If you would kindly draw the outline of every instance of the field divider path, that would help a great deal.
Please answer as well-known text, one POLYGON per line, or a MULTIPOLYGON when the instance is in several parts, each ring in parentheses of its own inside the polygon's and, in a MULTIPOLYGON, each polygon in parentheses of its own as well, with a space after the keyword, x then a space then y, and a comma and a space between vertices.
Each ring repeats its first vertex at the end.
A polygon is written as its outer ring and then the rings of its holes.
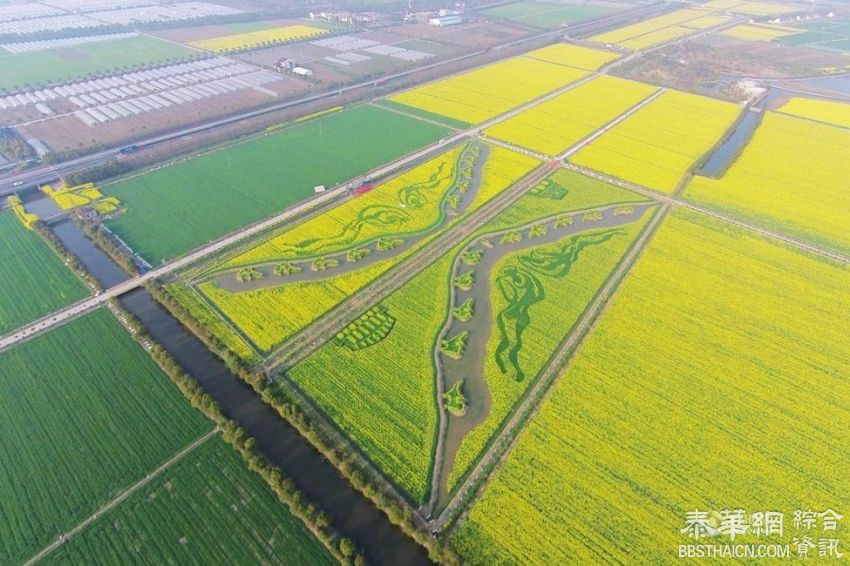
POLYGON ((756 233, 770 239, 776 240, 795 248, 844 264, 850 264, 850 257, 834 250, 819 247, 765 228, 760 227, 751 223, 713 210, 684 199, 664 194, 636 184, 570 163, 564 163, 562 167, 579 173, 629 190, 654 199, 663 203, 683 207, 710 216, 716 219, 756 233))
POLYGON ((365 308, 379 302, 439 258, 449 249, 460 243, 494 216, 513 203, 552 172, 552 168, 544 164, 539 166, 524 177, 472 213, 466 220, 438 236, 422 248, 412 257, 348 298, 304 330, 279 346, 279 355, 268 358, 264 365, 267 372, 282 373, 299 363, 348 324, 351 318, 365 308))
POLYGON ((525 423, 542 404, 547 394, 566 370, 567 363, 579 347, 605 309, 670 208, 669 204, 663 204, 661 209, 655 213, 641 234, 608 278, 551 359, 541 372, 539 377, 527 391, 500 432, 493 440, 438 516, 430 522, 431 531, 441 532, 448 523, 457 524, 458 512, 464 513, 488 485, 490 478, 511 451, 522 432, 525 423))
POLYGON ((99 516, 110 511, 163 473, 218 433, 220 429, 216 427, 187 446, 146 476, 119 494, 83 521, 65 533, 60 534, 56 540, 25 562, 23 566, 29 566, 38 562, 77 535, 97 520, 99 516))

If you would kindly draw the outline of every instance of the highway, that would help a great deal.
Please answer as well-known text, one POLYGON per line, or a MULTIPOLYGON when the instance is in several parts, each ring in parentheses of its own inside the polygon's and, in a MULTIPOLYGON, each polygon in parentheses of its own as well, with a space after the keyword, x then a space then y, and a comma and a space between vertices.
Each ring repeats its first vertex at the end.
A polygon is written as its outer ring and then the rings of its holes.
MULTIPOLYGON (((660 4, 640 8, 593 21, 541 33, 504 43, 491 48, 468 53, 452 58, 439 61, 401 72, 281 103, 239 113, 234 115, 133 142, 136 145, 148 147, 211 130, 256 117, 321 100, 335 97, 345 93, 399 80, 420 72, 477 57, 492 51, 497 51, 545 38, 577 33, 592 33, 597 30, 613 25, 620 20, 629 20, 666 9, 666 4, 660 4)), ((0 181, 0 198, 54 181, 61 176, 81 171, 103 163, 115 157, 119 149, 129 144, 124 144, 55 164, 9 176, 0 181)))

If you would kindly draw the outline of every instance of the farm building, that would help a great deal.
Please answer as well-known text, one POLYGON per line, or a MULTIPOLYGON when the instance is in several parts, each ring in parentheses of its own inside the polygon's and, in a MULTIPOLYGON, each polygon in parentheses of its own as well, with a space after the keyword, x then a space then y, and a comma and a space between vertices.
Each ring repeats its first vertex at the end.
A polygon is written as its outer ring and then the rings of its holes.
POLYGON ((456 25, 462 23, 462 17, 458 15, 447 15, 443 16, 433 17, 428 20, 428 24, 434 26, 443 27, 452 25, 456 25))

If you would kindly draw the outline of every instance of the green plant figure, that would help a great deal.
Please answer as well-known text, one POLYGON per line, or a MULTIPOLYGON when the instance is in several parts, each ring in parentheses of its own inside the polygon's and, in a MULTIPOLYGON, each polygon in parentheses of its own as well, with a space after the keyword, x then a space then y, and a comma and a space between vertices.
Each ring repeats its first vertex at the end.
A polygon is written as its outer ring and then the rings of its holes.
POLYGON ((533 239, 533 238, 537 238, 545 236, 548 232, 548 227, 544 224, 538 224, 534 226, 529 230, 529 237, 533 239))
POLYGON ((456 194, 451 194, 446 198, 446 202, 449 207, 453 210, 457 210, 460 203, 460 195, 456 194))
POLYGON ((484 253, 484 249, 471 249, 473 250, 468 250, 462 253, 461 258, 464 264, 469 266, 473 266, 479 264, 482 258, 484 253))
POLYGON ((289 276, 302 271, 302 268, 293 264, 290 262, 284 262, 286 263, 279 264, 274 267, 273 272, 276 276, 282 277, 285 276, 289 276))
POLYGON ((574 221, 574 217, 569 215, 565 215, 557 218, 554 223, 554 228, 556 229, 572 225, 574 221))
POLYGON ((474 271, 470 270, 454 278, 453 283, 455 287, 462 290, 467 291, 471 289, 474 283, 474 271))
POLYGON ((522 233, 518 231, 511 231, 504 234, 499 242, 503 245, 508 244, 512 244, 521 242, 523 238, 522 233))
POLYGON ((346 260, 351 263, 359 261, 372 253, 369 248, 356 248, 348 251, 346 255, 346 260))
POLYGON ((265 277, 263 273, 254 268, 244 268, 239 270, 236 277, 239 282, 248 282, 256 280, 261 280, 265 277))
POLYGON ((404 244, 404 240, 400 238, 383 237, 378 240, 376 244, 376 248, 380 251, 389 251, 398 247, 404 244))
POLYGON ((615 216, 629 215, 635 213, 635 207, 631 205, 623 205, 625 206, 620 206, 614 209, 613 214, 615 216))
POLYGON ((339 266, 339 260, 334 258, 322 257, 313 260, 311 267, 314 272, 319 272, 324 271, 328 269, 334 268, 339 266))
POLYGON ((459 417, 463 416, 466 412, 467 406, 467 401, 462 392, 463 380, 461 379, 452 386, 452 388, 443 394, 444 406, 452 415, 459 417))
POLYGON ((591 211, 584 214, 582 219, 586 222, 594 222, 602 220, 604 216, 601 211, 591 211))
POLYGON ((469 298, 465 301, 460 306, 453 308, 453 314, 456 319, 462 322, 466 322, 470 320, 474 313, 474 298, 469 298))
POLYGON ((450 339, 445 339, 441 341, 441 353, 453 359, 457 360, 462 359, 468 339, 469 331, 462 331, 450 339))

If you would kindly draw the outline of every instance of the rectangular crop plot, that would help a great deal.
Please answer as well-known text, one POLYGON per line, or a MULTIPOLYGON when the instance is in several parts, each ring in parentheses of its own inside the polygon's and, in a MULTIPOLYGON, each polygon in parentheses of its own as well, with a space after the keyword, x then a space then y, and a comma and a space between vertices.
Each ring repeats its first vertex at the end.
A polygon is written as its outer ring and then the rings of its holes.
POLYGON ((572 162, 666 193, 672 193, 690 168, 720 140, 725 132, 732 126, 740 111, 739 107, 731 103, 676 91, 667 91, 596 139, 571 157, 572 162))
POLYGON ((515 57, 468 72, 441 80, 391 96, 390 101, 469 124, 476 124, 485 121, 583 77, 588 72, 564 66, 524 57, 515 57))
POLYGON ((54 540, 58 533, 66 532, 212 427, 208 420, 190 406, 142 348, 138 346, 107 310, 98 310, 0 354, 0 443, 4 447, 0 466, 0 499, 3 503, 4 518, 0 523, 0 563, 21 563, 54 540))
POLYGON ((201 49, 217 52, 225 52, 257 47, 267 43, 278 43, 299 40, 327 33, 325 29, 304 25, 292 25, 279 27, 226 36, 212 38, 192 42, 188 44, 201 49))
POLYGON ((652 94, 657 88, 645 84, 608 76, 601 76, 484 130, 486 135, 552 156, 556 156, 652 94))
POLYGON ((72 80, 92 74, 102 73, 116 69, 147 65, 197 55, 197 52, 188 48, 147 36, 138 36, 129 38, 85 44, 71 47, 0 56, 0 89, 16 90, 28 85, 32 86, 72 80))
POLYGON ((86 297, 89 293, 88 287, 61 261, 37 234, 25 228, 10 209, 0 211, 0 334, 4 334, 53 311, 86 297))
POLYGON ((526 53, 524 56, 530 58, 548 62, 555 63, 590 71, 596 70, 619 57, 619 54, 597 49, 590 48, 573 44, 557 43, 552 45, 526 53))
POLYGON ((723 23, 728 18, 719 18, 704 10, 692 9, 682 9, 640 22, 590 37, 590 40, 599 43, 610 43, 631 49, 639 49, 695 33, 699 30, 723 23))
POLYGON ((846 128, 850 128, 850 103, 832 101, 828 100, 796 97, 791 99, 780 107, 778 111, 782 113, 809 119, 846 128))
POLYGON ((800 32, 801 30, 786 27, 757 24, 743 24, 720 32, 720 34, 729 37, 757 41, 772 41, 779 38, 793 35, 800 32))
MULTIPOLYGON (((698 544, 685 533, 687 511, 742 509, 748 514, 768 509, 784 513, 784 545, 792 540, 794 510, 850 509, 850 493, 845 489, 850 459, 845 443, 850 433, 850 342, 835 337, 850 335, 850 271, 704 216, 682 210, 667 218, 556 386, 454 536, 455 547, 473 563, 668 563, 680 544, 698 544)), ((772 542, 749 533, 733 541, 737 544, 772 542)), ((706 541, 729 543, 726 535, 706 541)))
POLYGON ((559 3, 534 0, 527 0, 502 5, 492 8, 481 10, 477 13, 490 18, 513 21, 521 24, 543 28, 554 28, 562 25, 601 17, 617 10, 611 3, 605 4, 584 3, 579 5, 567 5, 559 3))
MULTIPOLYGON (((850 145, 850 130, 779 113, 768 112, 741 154, 720 178, 694 177, 684 193, 686 198, 747 219, 764 227, 791 235, 824 247, 850 252, 850 234, 847 227, 850 214, 850 193, 847 189, 847 180, 850 176, 850 162, 847 158, 847 149, 850 145)), ((808 109, 797 107, 801 112, 808 109)))
POLYGON ((276 133, 231 146, 184 162, 111 185, 103 191, 117 197, 129 208, 127 213, 107 223, 109 227, 151 263, 175 257, 238 228, 277 212, 312 195, 314 185, 334 186, 436 140, 448 133, 447 129, 371 106, 362 106, 352 110, 310 121, 276 133))
POLYGON ((217 436, 204 443, 171 467, 47 557, 51 563, 90 564, 107 558, 116 563, 177 564, 182 563, 217 564, 225 555, 229 564, 306 564, 328 566, 338 563, 298 518, 294 517, 260 477, 248 468, 237 453, 217 436))

